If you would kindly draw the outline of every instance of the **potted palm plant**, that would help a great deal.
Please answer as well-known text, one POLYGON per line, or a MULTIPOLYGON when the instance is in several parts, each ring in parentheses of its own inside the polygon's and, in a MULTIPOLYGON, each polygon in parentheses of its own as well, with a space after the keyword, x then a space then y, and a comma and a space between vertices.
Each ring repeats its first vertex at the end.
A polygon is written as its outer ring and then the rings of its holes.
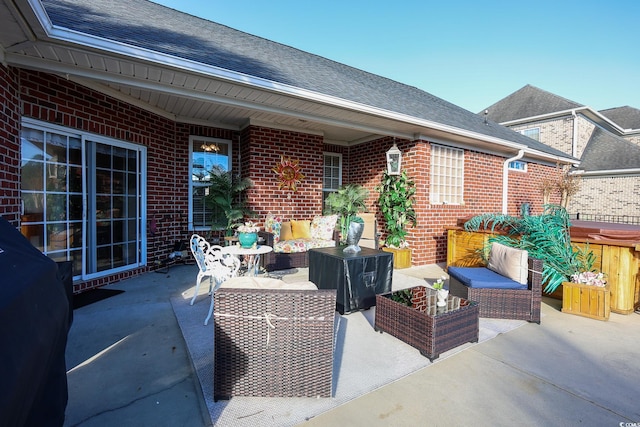
POLYGON ((386 235, 384 251, 394 252, 394 268, 405 268, 411 266, 411 250, 406 239, 408 233, 407 226, 415 227, 417 223, 416 214, 414 207, 414 196, 416 191, 414 182, 407 175, 405 170, 399 175, 390 175, 384 172, 381 183, 376 189, 379 194, 378 203, 385 223, 386 235))
POLYGON ((367 189, 358 184, 348 184, 343 186, 336 192, 330 194, 325 201, 326 209, 325 207, 326 214, 338 214, 341 237, 341 243, 346 243, 349 251, 359 252, 357 244, 361 236, 364 229, 364 221, 358 215, 358 213, 367 211, 365 203, 369 193, 367 189))
POLYGON ((209 208, 213 208, 214 212, 212 222, 212 229, 217 230, 225 230, 225 235, 230 236, 234 234, 234 228, 241 224, 244 217, 254 214, 247 205, 244 196, 245 191, 254 185, 253 181, 248 178, 242 178, 232 175, 231 171, 226 171, 220 168, 215 168, 209 172, 211 182, 209 189, 209 193, 206 197, 205 202, 209 208))

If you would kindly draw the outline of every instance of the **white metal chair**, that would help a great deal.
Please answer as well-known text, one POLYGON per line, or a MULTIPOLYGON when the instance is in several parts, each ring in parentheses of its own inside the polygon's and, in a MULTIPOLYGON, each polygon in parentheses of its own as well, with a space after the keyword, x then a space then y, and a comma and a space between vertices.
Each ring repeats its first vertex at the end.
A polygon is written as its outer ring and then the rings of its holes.
POLYGON ((241 264, 239 259, 231 254, 226 254, 222 252, 222 247, 217 245, 211 245, 201 236, 195 234, 191 236, 190 244, 191 250, 194 257, 199 268, 194 294, 189 305, 193 305, 198 294, 198 289, 203 278, 209 277, 209 295, 211 295, 211 301, 209 311, 204 323, 206 326, 213 312, 213 293, 220 287, 223 282, 231 277, 236 276, 241 264), (215 287, 212 285, 215 279, 215 287))

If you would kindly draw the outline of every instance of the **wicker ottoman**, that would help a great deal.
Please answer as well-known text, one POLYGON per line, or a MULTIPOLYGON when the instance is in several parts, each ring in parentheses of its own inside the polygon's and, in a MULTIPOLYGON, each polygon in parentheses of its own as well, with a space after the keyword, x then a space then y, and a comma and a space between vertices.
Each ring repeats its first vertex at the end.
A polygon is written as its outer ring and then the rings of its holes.
POLYGON ((334 344, 334 330, 336 290, 301 290, 220 288, 214 295, 214 400, 225 399, 235 395, 265 397, 331 397, 334 344))
POLYGON ((477 303, 453 296, 448 296, 447 307, 436 307, 437 300, 436 291, 422 286, 410 288, 412 307, 393 300, 392 293, 381 294, 376 296, 375 330, 388 333, 419 350, 421 354, 427 357, 432 361, 442 353, 467 342, 478 342, 479 330, 479 311, 477 303))

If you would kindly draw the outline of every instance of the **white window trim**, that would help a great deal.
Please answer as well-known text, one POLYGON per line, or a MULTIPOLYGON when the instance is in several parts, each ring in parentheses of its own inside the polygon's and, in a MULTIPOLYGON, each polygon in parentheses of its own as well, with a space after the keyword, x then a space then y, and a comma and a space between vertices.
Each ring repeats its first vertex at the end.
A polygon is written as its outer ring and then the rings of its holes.
POLYGON ((516 161, 509 162, 508 166, 508 170, 520 173, 526 173, 528 168, 528 163, 520 160, 516 160, 516 161), (516 164, 521 165, 522 165, 522 168, 515 167, 516 164))
POLYGON ((329 152, 323 152, 323 176, 322 174, 323 182, 323 192, 331 191, 335 191, 338 189, 329 188, 325 188, 324 185, 324 177, 325 179, 324 170, 324 156, 331 156, 338 157, 339 161, 339 174, 338 181, 339 179, 338 187, 342 186, 342 181, 343 157, 341 153, 329 152))
POLYGON ((522 129, 518 132, 521 134, 537 141, 540 141, 540 127, 533 127, 531 128, 522 129), (526 131, 537 131, 538 138, 536 139, 531 137, 524 132, 528 132, 526 131))
POLYGON ((195 135, 189 135, 189 146, 188 185, 189 189, 188 190, 189 197, 188 198, 188 230, 193 231, 206 231, 210 230, 211 226, 194 226, 193 213, 193 200, 192 196, 193 192, 193 182, 191 177, 191 173, 193 169, 193 144, 195 140, 212 143, 224 144, 228 145, 228 160, 227 171, 232 171, 233 147, 232 141, 233 140, 199 136, 195 135))

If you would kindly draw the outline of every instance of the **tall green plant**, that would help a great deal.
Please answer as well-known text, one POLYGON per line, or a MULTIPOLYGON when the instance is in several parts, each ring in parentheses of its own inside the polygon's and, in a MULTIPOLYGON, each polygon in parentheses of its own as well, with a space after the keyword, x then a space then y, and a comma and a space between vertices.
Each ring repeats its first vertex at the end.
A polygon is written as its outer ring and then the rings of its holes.
MULTIPOLYGON (((464 226, 467 231, 475 231, 485 229, 494 232, 499 231, 505 233, 496 235, 489 238, 487 244, 497 242, 508 246, 527 250, 530 256, 543 260, 543 265, 542 279, 546 284, 544 291, 551 294, 562 282, 569 281, 572 275, 579 272, 592 271, 595 258, 594 253, 587 248, 581 249, 574 247, 571 243, 569 230, 570 226, 569 216, 563 207, 555 205, 545 205, 544 214, 537 216, 530 216, 516 217, 500 214, 485 214, 476 216, 467 221, 464 226)), ((483 258, 488 252, 488 247, 483 249, 483 258)))
POLYGON ((386 245, 399 248, 406 245, 406 236, 408 233, 407 227, 410 225, 415 227, 417 223, 416 214, 414 207, 414 197, 416 190, 414 182, 407 176, 406 171, 402 171, 401 175, 389 175, 386 171, 383 175, 381 183, 376 189, 380 194, 378 200, 382 215, 385 221, 387 233, 386 245))
POLYGON ((363 222, 356 214, 366 211, 366 201, 370 191, 358 184, 346 184, 338 189, 337 191, 328 195, 325 201, 325 214, 338 214, 342 239, 346 239, 349 226, 352 221, 363 222))
POLYGON ((253 211, 247 206, 244 197, 244 192, 255 184, 248 178, 244 178, 234 177, 231 171, 226 171, 218 167, 209 172, 210 180, 209 193, 205 199, 206 205, 214 210, 214 214, 212 220, 212 229, 225 229, 227 235, 232 235, 234 227, 240 224, 245 216, 253 215, 253 211))

